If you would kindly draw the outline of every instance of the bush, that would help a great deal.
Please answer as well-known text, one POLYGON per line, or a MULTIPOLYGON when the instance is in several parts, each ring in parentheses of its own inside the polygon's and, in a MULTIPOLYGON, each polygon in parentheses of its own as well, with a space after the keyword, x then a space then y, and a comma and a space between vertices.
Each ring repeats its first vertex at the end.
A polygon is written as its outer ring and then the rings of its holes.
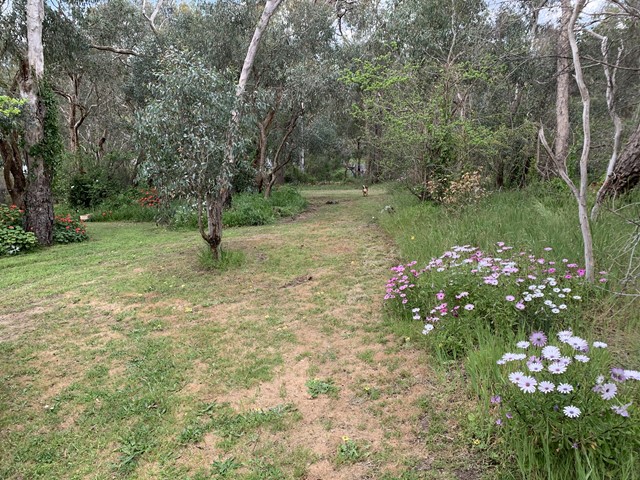
POLYGON ((296 215, 305 210, 308 204, 307 200, 294 188, 289 186, 284 186, 272 192, 269 201, 275 214, 280 217, 288 217, 296 215))
POLYGON ((37 241, 34 233, 23 230, 23 211, 14 205, 9 206, 5 205, 0 205, 0 256, 16 254, 30 250, 37 246, 37 241))
POLYGON ((88 237, 84 223, 76 219, 74 219, 69 215, 64 216, 62 215, 56 215, 54 222, 54 230, 53 234, 54 242, 63 244, 86 241, 88 237))
POLYGON ((638 472, 638 459, 634 453, 640 448, 640 418, 631 405, 638 400, 640 372, 612 367, 605 342, 590 342, 573 334, 569 329, 558 333, 556 342, 541 331, 533 332, 527 339, 517 342, 515 353, 504 353, 501 358, 494 359, 499 366, 501 380, 496 386, 490 403, 496 426, 496 433, 505 455, 515 459, 521 474, 526 478, 563 479, 609 478, 613 479, 634 478, 631 472, 638 472))
POLYGON ((7 255, 13 255, 33 249, 37 246, 37 241, 34 232, 26 232, 21 226, 5 225, 0 225, 0 256, 7 255))
POLYGON ((233 199, 232 208, 223 213, 223 223, 225 227, 257 226, 272 223, 275 219, 273 210, 269 201, 259 194, 245 194, 234 195, 233 199))
POLYGON ((154 189, 143 188, 139 189, 131 189, 111 197, 98 206, 91 214, 91 221, 119 221, 150 222, 158 220, 160 212, 160 199, 154 189))

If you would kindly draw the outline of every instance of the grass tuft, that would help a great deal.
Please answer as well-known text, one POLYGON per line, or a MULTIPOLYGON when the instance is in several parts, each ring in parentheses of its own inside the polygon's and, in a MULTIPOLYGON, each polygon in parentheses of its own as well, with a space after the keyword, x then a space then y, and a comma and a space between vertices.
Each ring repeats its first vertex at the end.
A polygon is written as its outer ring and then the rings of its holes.
POLYGON ((244 253, 240 251, 222 250, 221 255, 219 259, 215 259, 209 246, 205 244, 201 248, 198 254, 198 262, 200 267, 205 270, 213 270, 222 272, 241 267, 245 262, 246 257, 244 253))

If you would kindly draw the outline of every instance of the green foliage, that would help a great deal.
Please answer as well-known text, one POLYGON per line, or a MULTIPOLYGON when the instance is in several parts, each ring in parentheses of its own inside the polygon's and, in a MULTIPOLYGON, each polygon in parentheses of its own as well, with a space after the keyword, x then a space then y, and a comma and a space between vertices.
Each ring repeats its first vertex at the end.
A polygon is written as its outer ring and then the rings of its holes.
POLYGON ((324 380, 318 379, 311 379, 306 382, 307 390, 310 396, 315 399, 320 395, 328 395, 335 398, 338 394, 339 390, 334 384, 333 380, 329 379, 324 380))
POLYGON ((28 251, 34 249, 37 245, 37 241, 34 232, 26 232, 21 226, 8 226, 0 224, 0 256, 7 255, 12 255, 28 251))
MULTIPOLYGON (((640 400, 639 382, 631 379, 621 380, 610 367, 615 367, 606 348, 596 348, 593 343, 584 340, 588 346, 584 349, 572 347, 549 332, 549 344, 559 347, 562 355, 573 360, 560 375, 545 371, 530 373, 523 361, 510 361, 494 368, 500 371, 501 381, 493 386, 496 395, 500 395, 500 403, 492 405, 492 415, 501 426, 495 433, 514 454, 521 474, 553 480, 599 478, 631 478, 623 472, 636 470, 640 463, 635 455, 640 447, 640 418, 631 406, 640 400), (507 376, 517 370, 524 371, 538 382, 538 391, 526 393, 507 376), (554 390, 544 394, 539 388, 542 380, 554 385, 554 390), (561 385, 572 390, 567 393, 558 392, 561 385), (584 363, 577 358, 589 359, 584 363)), ((540 347, 531 346, 525 350, 526 355, 542 358, 540 347)), ((556 362, 541 360, 549 366, 556 362)))
POLYGON ((58 104, 54 93, 51 87, 45 83, 40 87, 39 96, 45 111, 43 129, 44 135, 41 141, 32 147, 30 153, 32 156, 42 158, 48 168, 55 174, 57 168, 60 164, 62 155, 64 148, 63 141, 59 130, 58 113, 58 104))
POLYGON ((344 464, 355 463, 362 460, 366 454, 364 446, 355 441, 347 436, 344 436, 338 447, 336 461, 339 465, 344 464))
POLYGON ((571 480, 593 478, 636 478, 640 460, 637 455, 640 425, 635 406, 640 400, 638 381, 617 382, 608 370, 620 364, 615 359, 632 359, 618 350, 628 343, 636 350, 635 339, 626 339, 629 326, 638 321, 637 312, 614 310, 605 287, 623 274, 632 254, 627 246, 634 230, 614 215, 601 217, 593 230, 600 270, 612 270, 603 276, 597 288, 581 282, 581 270, 568 259, 578 257, 582 248, 579 232, 569 235, 566 226, 575 222, 575 209, 568 194, 552 185, 541 185, 521 191, 494 194, 474 206, 447 209, 431 205, 420 205, 404 196, 396 196, 395 214, 381 216, 382 223, 397 237, 404 255, 420 257, 420 261, 395 268, 395 279, 387 285, 393 295, 405 294, 388 304, 395 319, 404 318, 407 333, 422 327, 426 316, 425 343, 443 363, 441 369, 450 369, 452 364, 464 369, 473 398, 479 398, 478 410, 469 414, 466 429, 493 460, 497 461, 505 478, 571 480), (541 357, 541 349, 514 343, 526 340, 533 329, 542 329, 549 337, 549 344, 559 345, 563 356, 572 359, 565 373, 555 374, 548 370, 552 360, 544 360, 542 371, 530 373, 526 359, 541 357), (557 330, 583 331, 588 339, 595 330, 601 339, 619 344, 611 353, 588 344, 589 350, 572 352, 573 347, 555 340, 557 330), (441 256, 436 249, 472 243, 478 244, 486 252, 468 264, 461 250, 441 256), (507 376, 514 371, 522 371, 539 382, 534 393, 526 393, 507 376), (538 254, 531 257, 505 245, 492 246, 498 238, 527 245, 538 254), (551 381, 556 389, 563 382, 574 387, 567 395, 555 390, 545 393, 536 389, 541 381, 551 381), (519 273, 498 276, 498 286, 484 281, 507 266, 519 268, 519 273), (605 398, 601 389, 607 383, 616 384, 617 394, 614 399, 605 398), (525 354, 522 360, 502 362, 508 352, 525 354), (606 327, 593 321, 600 310, 606 310, 606 327), (581 410, 576 418, 569 417, 564 408, 572 406, 581 410), (501 259, 499 269, 489 261, 490 255, 501 259), (406 276, 406 287, 399 291, 396 282, 406 276), (526 296, 532 296, 517 309, 515 303, 526 296), (565 307, 555 309, 543 300, 565 307), (609 339, 602 338, 603 332, 611 332, 609 339), (629 417, 621 415, 628 405, 629 417), (549 283, 549 277, 556 277, 555 285, 549 283), (412 328, 411 319, 419 320, 412 328))
POLYGON ((402 181, 419 199, 439 201, 443 190, 447 188, 450 178, 464 169, 478 164, 478 160, 494 155, 500 142, 500 130, 489 128, 478 123, 469 115, 460 115, 456 103, 460 95, 474 83, 488 80, 487 72, 466 63, 460 65, 436 66, 399 65, 393 63, 389 54, 377 58, 373 61, 357 61, 354 69, 345 72, 342 79, 345 83, 358 89, 361 93, 361 104, 354 102, 352 109, 353 117, 365 126, 365 138, 370 147, 382 151, 381 168, 385 178, 402 181), (430 82, 424 81, 427 76, 436 79, 430 82))
POLYGON ((129 190, 132 186, 131 156, 116 152, 111 152, 99 161, 92 157, 81 153, 67 155, 63 157, 63 163, 56 179, 55 187, 57 196, 66 199, 71 207, 85 209, 95 208, 103 202, 129 190))
POLYGON ((262 195, 255 193, 254 194, 246 193, 234 196, 231 208, 223 213, 223 224, 227 227, 252 226, 264 225, 274 222, 275 218, 274 212, 268 199, 265 199, 262 195))
POLYGON ((96 208, 92 210, 90 219, 92 222, 109 221, 153 222, 159 220, 161 216, 161 211, 156 205, 155 199, 150 206, 144 199, 150 197, 146 189, 136 189, 132 188, 123 192, 110 197, 105 200, 96 208))
POLYGON ((272 191, 272 193, 268 200, 275 214, 279 217, 290 217, 298 214, 305 210, 308 204, 307 200, 294 188, 289 186, 284 186, 272 191))
POLYGON ((255 193, 247 193, 234 196, 233 199, 232 208, 223 213, 223 221, 224 225, 229 227, 246 226, 254 226, 272 223, 278 217, 288 217, 296 215, 304 210, 307 206, 307 202, 301 194, 294 188, 285 186, 273 191, 270 197, 266 200, 262 195, 255 193))
POLYGON ((7 255, 12 255, 28 251, 34 249, 37 245, 37 241, 34 233, 30 232, 26 232, 23 228, 23 218, 24 212, 20 210, 14 205, 9 206, 0 204, 0 256, 7 255))
POLYGON ((16 205, 9 205, 0 204, 0 225, 9 226, 21 226, 23 218, 24 211, 19 209, 16 205))
POLYGON ((219 259, 214 258, 213 254, 209 245, 205 244, 201 248, 198 254, 198 262, 201 268, 205 270, 213 270, 222 272, 238 268, 244 264, 245 260, 245 256, 243 252, 237 251, 221 250, 220 257, 219 259))
POLYGON ((20 128, 20 119, 23 114, 26 100, 22 99, 15 99, 4 95, 0 95, 0 138, 2 138, 2 134, 20 128))
POLYGON ((73 218, 69 215, 56 215, 54 221, 54 230, 53 234, 54 242, 63 244, 70 243, 81 242, 87 240, 88 236, 86 232, 86 228, 83 222, 73 218))
POLYGON ((93 172, 89 173, 79 173, 73 176, 71 180, 68 192, 68 202, 73 207, 91 208, 97 206, 111 194, 111 187, 108 182, 103 177, 100 172, 93 172))
MULTIPOLYGON (((223 164, 230 115, 236 104, 233 82, 230 75, 206 67, 199 59, 182 52, 171 51, 162 59, 162 70, 157 73, 152 89, 153 99, 136 119, 136 133, 139 144, 147 153, 142 172, 143 176, 150 179, 163 196, 193 199, 203 203, 205 195, 215 193, 221 188, 230 184, 235 172, 235 166, 223 164)), ((240 149, 244 147, 240 144, 233 147, 240 149)))

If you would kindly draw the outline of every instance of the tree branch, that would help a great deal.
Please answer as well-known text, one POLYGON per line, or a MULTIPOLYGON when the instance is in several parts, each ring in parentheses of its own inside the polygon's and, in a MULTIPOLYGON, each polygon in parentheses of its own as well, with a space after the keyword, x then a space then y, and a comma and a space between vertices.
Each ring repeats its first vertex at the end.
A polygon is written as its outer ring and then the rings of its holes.
POLYGON ((102 51, 107 51, 118 54, 125 55, 130 55, 135 56, 139 55, 138 53, 133 50, 127 49, 121 49, 116 47, 108 46, 94 45, 93 44, 89 45, 89 49, 90 48, 102 51))

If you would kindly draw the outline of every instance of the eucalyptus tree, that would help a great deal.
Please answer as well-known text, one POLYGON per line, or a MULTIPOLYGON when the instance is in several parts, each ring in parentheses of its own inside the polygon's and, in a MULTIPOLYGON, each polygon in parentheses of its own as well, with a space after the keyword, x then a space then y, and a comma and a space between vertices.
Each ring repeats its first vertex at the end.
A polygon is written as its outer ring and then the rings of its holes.
MULTIPOLYGON (((5 65, 13 67, 15 88, 10 90, 25 101, 25 122, 22 137, 19 144, 21 165, 26 179, 24 195, 27 229, 34 232, 39 243, 43 245, 50 245, 53 240, 53 213, 52 182, 56 164, 62 150, 57 128, 57 114, 55 100, 45 80, 45 70, 43 40, 43 25, 45 13, 45 6, 43 0, 27 0, 0 4, 2 31, 2 47, 0 51, 0 60, 5 65)), ((13 162, 18 162, 13 151, 13 162)), ((20 178, 19 174, 14 177, 14 181, 20 178)))
POLYGON ((243 115, 247 84, 262 37, 281 0, 267 0, 248 47, 235 89, 230 79, 232 74, 222 72, 207 66, 200 60, 183 52, 169 52, 161 63, 162 69, 156 73, 156 83, 150 87, 154 100, 148 104, 138 122, 138 134, 142 144, 148 149, 147 170, 166 192, 193 198, 197 205, 199 230, 202 237, 209 245, 214 258, 220 258, 222 234, 222 210, 230 192, 233 178, 245 156, 239 154, 246 138, 242 133, 242 126, 247 117, 243 115), (205 229, 205 214, 207 225, 205 229))
POLYGON ((295 0, 289 2, 281 9, 264 41, 261 55, 254 66, 252 78, 256 93, 253 98, 253 106, 257 119, 256 152, 254 166, 257 171, 257 188, 269 197, 273 185, 278 181, 283 181, 285 168, 293 162, 296 150, 301 148, 304 139, 301 131, 303 122, 312 122, 314 116, 329 105, 337 74, 334 57, 335 45, 334 10, 325 4, 314 4, 305 0, 295 0))
POLYGON ((204 65, 201 61, 183 52, 172 51, 165 55, 160 64, 162 68, 156 75, 155 81, 151 87, 152 100, 141 113, 136 124, 137 136, 141 146, 146 152, 146 161, 143 168, 144 175, 151 180, 165 198, 186 198, 197 204, 198 225, 201 236, 217 255, 220 243, 215 238, 215 217, 208 212, 215 207, 215 199, 235 172, 224 167, 229 115, 236 106, 235 100, 234 83, 229 73, 221 73, 204 65), (223 174, 223 183, 219 180, 223 174))

